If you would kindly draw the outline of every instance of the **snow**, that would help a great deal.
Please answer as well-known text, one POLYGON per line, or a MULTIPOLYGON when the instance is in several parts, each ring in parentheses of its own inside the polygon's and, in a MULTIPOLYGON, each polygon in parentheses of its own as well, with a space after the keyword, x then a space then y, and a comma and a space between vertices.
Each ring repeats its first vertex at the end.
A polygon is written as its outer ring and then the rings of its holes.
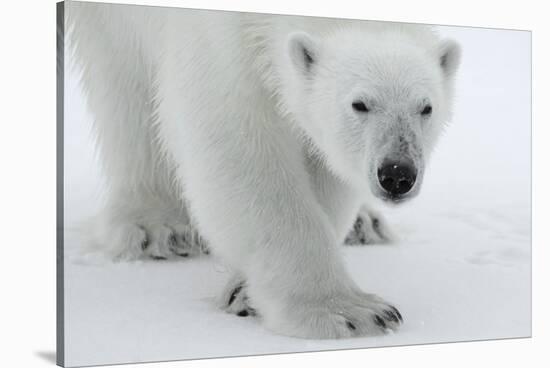
POLYGON ((278 336, 263 328, 259 319, 238 317, 224 313, 216 307, 215 298, 229 276, 222 263, 209 256, 175 261, 142 261, 131 263, 113 263, 79 255, 78 250, 83 241, 76 229, 80 221, 96 209, 101 193, 101 174, 94 156, 89 131, 91 122, 73 72, 67 72, 65 102, 65 356, 67 366, 168 360, 444 342, 531 336, 531 222, 530 33, 524 32, 468 28, 439 27, 442 34, 457 39, 463 47, 463 63, 459 74, 455 117, 441 141, 428 168, 420 197, 396 208, 380 206, 399 239, 395 244, 341 248, 350 272, 361 287, 394 303, 404 315, 405 322, 400 331, 383 336, 338 340, 308 340, 278 336))

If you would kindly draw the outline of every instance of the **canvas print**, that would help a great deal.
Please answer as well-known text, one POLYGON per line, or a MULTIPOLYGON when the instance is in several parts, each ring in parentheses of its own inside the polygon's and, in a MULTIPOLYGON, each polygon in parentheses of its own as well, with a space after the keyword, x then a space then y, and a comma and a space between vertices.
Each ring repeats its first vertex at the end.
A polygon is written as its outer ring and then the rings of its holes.
POLYGON ((524 337, 531 335, 531 33, 526 31, 488 29, 359 20, 66 1, 58 5, 58 365, 79 366, 250 355, 524 337))

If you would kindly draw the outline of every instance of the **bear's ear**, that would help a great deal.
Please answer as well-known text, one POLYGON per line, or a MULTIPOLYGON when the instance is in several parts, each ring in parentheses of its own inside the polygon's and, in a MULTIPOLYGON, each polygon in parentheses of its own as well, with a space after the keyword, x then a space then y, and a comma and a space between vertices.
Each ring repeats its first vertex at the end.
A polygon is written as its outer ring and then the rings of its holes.
POLYGON ((461 55, 461 47, 456 41, 452 40, 445 40, 440 43, 438 54, 439 56, 439 61, 440 65, 444 72, 447 77, 452 77, 457 70, 460 63, 461 55))
POLYGON ((300 71, 304 73, 310 73, 313 66, 317 61, 318 54, 317 43, 306 33, 302 32, 298 32, 290 35, 288 42, 289 56, 294 66, 300 71))

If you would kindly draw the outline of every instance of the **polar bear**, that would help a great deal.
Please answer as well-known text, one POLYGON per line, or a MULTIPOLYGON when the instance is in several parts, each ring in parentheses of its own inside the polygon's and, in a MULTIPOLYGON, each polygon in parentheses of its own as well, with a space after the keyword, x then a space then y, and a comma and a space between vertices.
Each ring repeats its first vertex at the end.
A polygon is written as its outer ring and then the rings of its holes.
POLYGON ((226 308, 242 316, 256 310, 267 328, 277 333, 304 338, 337 338, 378 334, 398 328, 403 319, 397 308, 379 297, 362 291, 348 275, 337 247, 344 241, 362 205, 363 220, 380 239, 384 226, 371 207, 373 196, 397 204, 419 193, 426 162, 451 112, 454 78, 461 57, 458 43, 442 39, 428 26, 315 18, 68 2, 66 12, 74 57, 81 68, 82 86, 94 118, 98 149, 108 182, 106 209, 98 215, 95 242, 115 258, 168 257, 174 253, 189 256, 205 238, 209 249, 236 272, 222 297, 226 308))

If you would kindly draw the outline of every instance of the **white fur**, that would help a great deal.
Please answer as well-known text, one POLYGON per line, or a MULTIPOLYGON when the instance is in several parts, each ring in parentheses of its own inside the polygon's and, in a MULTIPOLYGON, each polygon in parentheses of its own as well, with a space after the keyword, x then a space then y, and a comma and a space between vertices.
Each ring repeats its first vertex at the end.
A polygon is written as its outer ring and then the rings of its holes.
MULTIPOLYGON (((430 29, 420 26, 338 20, 69 2, 67 11, 75 55, 82 68, 82 80, 95 121, 98 145, 109 183, 109 196, 96 242, 115 257, 138 258, 143 238, 155 245, 153 255, 166 252, 168 231, 191 225, 191 216, 201 235, 207 239, 213 252, 246 278, 248 295, 269 329, 292 336, 327 338, 380 333, 383 329, 374 319, 390 307, 382 299, 362 292, 348 276, 336 246, 342 242, 370 188, 376 194, 372 173, 384 154, 392 150, 387 139, 403 133, 415 148, 415 159, 420 168, 449 115, 453 76, 460 51, 454 43, 442 43, 430 29), (356 115, 350 105, 358 96, 367 100, 373 109, 368 117, 356 115), (416 110, 428 97, 435 109, 429 121, 420 117, 416 110), (306 49, 313 63, 303 56, 306 49)), ((387 320, 389 329, 398 325, 387 320)))

